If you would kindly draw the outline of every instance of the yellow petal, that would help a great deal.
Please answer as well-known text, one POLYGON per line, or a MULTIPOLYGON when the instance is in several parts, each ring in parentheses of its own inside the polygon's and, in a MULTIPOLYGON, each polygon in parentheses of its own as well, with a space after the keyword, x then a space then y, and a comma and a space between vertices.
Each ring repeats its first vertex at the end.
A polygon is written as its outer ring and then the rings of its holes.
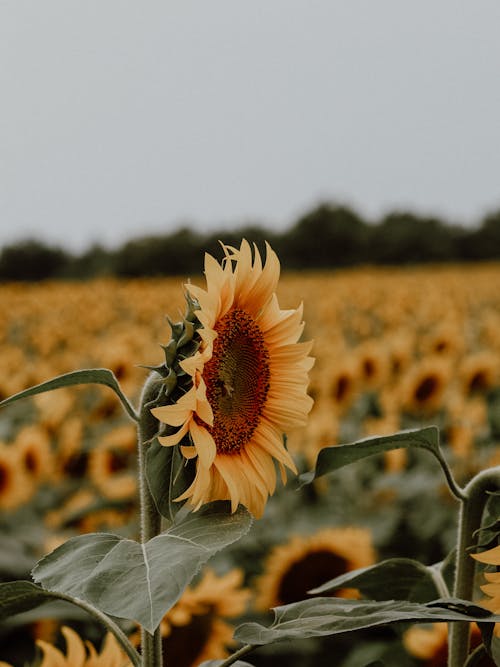
POLYGON ((162 446, 173 446, 178 444, 186 434, 188 432, 190 424, 189 422, 186 422, 177 432, 171 435, 167 436, 162 436, 158 437, 158 440, 162 446))
POLYGON ((200 462, 203 467, 209 468, 212 464, 216 455, 216 444, 211 434, 204 428, 200 426, 193 420, 190 426, 190 434, 197 451, 200 462))

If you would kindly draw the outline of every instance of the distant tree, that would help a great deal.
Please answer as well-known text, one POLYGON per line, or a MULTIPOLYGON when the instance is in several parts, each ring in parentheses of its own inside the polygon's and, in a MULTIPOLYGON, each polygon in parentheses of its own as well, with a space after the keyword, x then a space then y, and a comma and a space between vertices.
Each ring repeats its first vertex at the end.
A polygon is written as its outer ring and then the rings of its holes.
POLYGON ((479 228, 467 232, 464 239, 462 247, 462 254, 466 259, 475 260, 482 260, 486 259, 491 260, 496 259, 500 259, 500 209, 487 215, 483 220, 479 228))
POLYGON ((61 248, 49 246, 37 240, 27 239, 4 247, 0 255, 0 280, 9 281, 37 281, 42 279, 59 277, 64 273, 71 260, 71 256, 61 248))
POLYGON ((410 212, 393 212, 383 218, 381 222, 372 228, 370 245, 371 259, 376 263, 383 263, 392 264, 448 261, 455 258, 457 249, 455 235, 440 219, 420 217, 410 212))
POLYGON ((368 227, 358 215, 348 207, 323 203, 299 219, 282 240, 283 252, 293 266, 300 268, 325 268, 352 265, 365 260, 366 256, 368 233, 368 227))
MULTIPOLYGON (((195 266, 197 254, 201 245, 199 235, 188 228, 183 228, 167 236, 148 236, 129 241, 114 253, 114 268, 117 275, 130 277, 145 276, 178 275, 185 275, 191 272, 195 266)), ((196 269, 200 267, 196 264, 196 269)))

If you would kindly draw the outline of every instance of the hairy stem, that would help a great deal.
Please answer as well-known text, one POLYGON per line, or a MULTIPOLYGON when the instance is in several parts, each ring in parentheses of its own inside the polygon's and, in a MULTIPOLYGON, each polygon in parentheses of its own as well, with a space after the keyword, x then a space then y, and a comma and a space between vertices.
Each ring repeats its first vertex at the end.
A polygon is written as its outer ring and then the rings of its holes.
MULTIPOLYGON (((141 542, 145 543, 161 532, 161 516, 158 512, 150 492, 146 476, 146 459, 147 449, 150 442, 158 432, 158 422, 152 415, 148 404, 155 398, 158 390, 158 382, 162 378, 154 371, 148 378, 144 386, 141 398, 138 425, 138 456, 140 511, 141 542)), ((143 667, 163 667, 161 636, 159 627, 152 635, 141 627, 141 639, 142 661, 143 667)))
MULTIPOLYGON (((488 499, 488 492, 500 490, 500 466, 482 471, 471 480, 465 489, 460 514, 458 530, 454 597, 466 600, 472 600, 474 584, 475 562, 469 554, 469 548, 474 545, 474 532, 480 528, 485 506, 488 499)), ((449 654, 448 663, 449 667, 462 667, 466 662, 469 649, 470 627, 469 622, 455 622, 450 624, 449 635, 449 654)))

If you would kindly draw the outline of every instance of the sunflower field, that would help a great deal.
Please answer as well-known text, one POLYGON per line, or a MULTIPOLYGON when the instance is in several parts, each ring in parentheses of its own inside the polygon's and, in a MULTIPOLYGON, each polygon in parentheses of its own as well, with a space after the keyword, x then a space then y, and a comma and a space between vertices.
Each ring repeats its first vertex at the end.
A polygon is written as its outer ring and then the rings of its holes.
MULTIPOLYGON (((400 268, 362 268, 339 271, 284 273, 277 288, 281 307, 294 309, 303 301, 304 340, 314 340, 308 394, 315 400, 306 425, 287 432, 286 445, 300 474, 312 470, 322 449, 408 429, 437 426, 446 459, 458 483, 464 484, 480 471, 500 463, 500 267, 497 263, 400 268)), ((427 565, 446 561, 457 540, 457 505, 435 460, 425 450, 400 448, 369 457, 300 486, 291 473, 285 486, 279 482, 261 517, 243 538, 211 559, 161 621, 161 635, 168 666, 189 667, 228 656, 238 646, 233 639, 234 628, 244 622, 270 623, 270 608, 302 600, 327 581, 384 559, 409 558, 427 565)), ((64 387, 13 403, 0 410, 0 582, 31 579, 30 572, 40 558, 74 536, 101 531, 136 539, 139 532, 136 429, 124 413, 119 400, 106 386, 64 387)), ((188 276, 176 278, 126 280, 108 279, 0 284, 0 400, 53 377, 79 369, 110 368, 132 403, 137 403, 149 369, 161 363, 172 330, 165 316, 175 320, 185 309, 183 285, 188 276)), ((360 667, 378 662, 389 667, 446 666, 447 624, 418 625, 403 624, 380 626, 342 635, 296 639, 263 645, 248 658, 257 667, 274 665, 360 667)), ((0 621, 0 665, 54 667, 65 664, 56 655, 94 655, 93 663, 81 659, 73 665, 120 665, 117 647, 99 624, 78 607, 56 600, 0 621)), ((359 599, 361 592, 347 583, 330 594, 348 600, 359 599)), ((134 646, 140 642, 137 628, 131 621, 118 622, 134 646)), ((195 285, 203 283, 201 276, 191 276, 195 285)), ((485 598, 478 585, 475 600, 485 598)), ((476 626, 471 641, 480 641, 476 626)))

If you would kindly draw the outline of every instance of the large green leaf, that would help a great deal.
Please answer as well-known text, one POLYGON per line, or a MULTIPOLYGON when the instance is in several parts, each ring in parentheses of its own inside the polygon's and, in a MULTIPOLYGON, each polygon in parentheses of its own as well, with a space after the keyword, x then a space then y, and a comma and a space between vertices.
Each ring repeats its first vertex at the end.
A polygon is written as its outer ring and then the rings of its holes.
POLYGON ((172 447, 161 446, 156 437, 147 448, 146 461, 146 475, 150 491, 158 511, 166 518, 173 521, 177 513, 183 506, 185 502, 175 502, 175 498, 181 495, 192 482, 195 474, 195 460, 186 460, 182 455, 178 446, 172 447))
MULTIPOLYGON (((141 664, 139 656, 121 629, 116 625, 114 621, 83 601, 60 592, 46 590, 29 581, 19 580, 0 584, 0 620, 4 621, 14 615, 26 613, 42 605, 46 605, 44 612, 49 615, 55 610, 46 604, 55 600, 70 603, 79 607, 105 625, 115 636, 130 659, 132 664, 137 667, 141 664)), ((66 609, 65 619, 69 617, 66 609)))
POLYGON ((262 645, 277 641, 332 635, 398 622, 478 621, 491 623, 500 621, 500 615, 493 615, 483 608, 466 601, 458 600, 439 600, 425 604, 403 601, 364 601, 322 597, 302 601, 273 609, 276 618, 269 628, 254 622, 241 624, 235 631, 234 638, 238 641, 254 645, 262 645))
POLYGON ((71 372, 61 375, 17 393, 7 398, 0 402, 0 407, 6 406, 18 400, 53 390, 59 388, 84 384, 101 384, 109 387, 116 393, 130 417, 136 421, 138 417, 133 407, 126 396, 123 393, 117 379, 111 370, 101 369, 84 369, 71 372))
MULTIPOLYGON (((216 660, 211 660, 205 661, 199 664, 198 667, 219 667, 227 662, 227 659, 220 659, 216 660)), ((254 667, 251 663, 245 661, 237 660, 231 663, 235 667, 254 667)))
POLYGON ((207 505, 198 512, 189 514, 185 519, 176 523, 166 531, 143 544, 111 534, 90 534, 76 537, 69 540, 39 562, 32 571, 34 579, 48 589, 68 594, 85 600, 107 614, 136 621, 152 633, 159 624, 163 616, 177 601, 187 585, 205 562, 219 550, 237 540, 247 532, 251 524, 251 515, 241 507, 233 514, 229 514, 227 502, 218 502, 207 505))
POLYGON ((20 580, 17 581, 0 583, 0 620, 4 620, 9 617, 19 613, 28 611, 52 600, 59 598, 58 594, 44 589, 28 581, 20 580))
POLYGON ((436 426, 431 426, 420 429, 403 431, 391 435, 364 439, 353 443, 326 447, 320 450, 317 459, 315 469, 300 476, 300 484, 308 484, 317 478, 364 458, 395 449, 411 447, 424 449, 432 453, 441 465, 451 491, 458 497, 462 497, 462 492, 454 481, 449 468, 439 446, 439 432, 436 426))
POLYGON ((356 588, 366 597, 372 600, 409 600, 415 602, 426 602, 434 600, 440 593, 436 586, 431 570, 419 562, 411 559, 401 558, 392 558, 371 566, 355 570, 341 575, 310 591, 315 594, 319 594, 342 588, 356 588))

